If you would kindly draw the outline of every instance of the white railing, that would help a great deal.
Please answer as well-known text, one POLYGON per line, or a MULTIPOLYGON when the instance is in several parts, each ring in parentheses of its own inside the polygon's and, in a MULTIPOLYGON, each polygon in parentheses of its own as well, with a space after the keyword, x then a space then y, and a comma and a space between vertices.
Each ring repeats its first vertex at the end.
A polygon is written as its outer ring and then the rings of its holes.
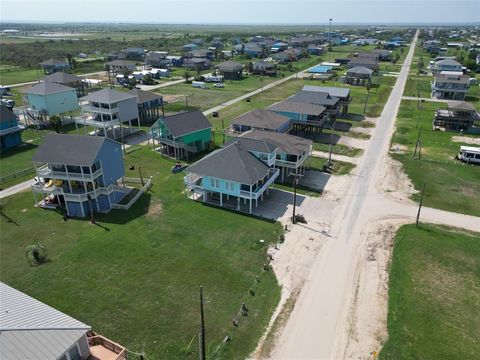
POLYGON ((263 193, 275 180, 278 176, 279 174, 279 170, 277 169, 270 169, 269 175, 270 174, 271 174, 269 178, 267 180, 260 188, 255 190, 256 191, 249 192, 251 191, 240 190, 240 196, 243 197, 255 199, 259 198, 263 193))
POLYGON ((305 154, 299 159, 295 162, 294 161, 290 161, 278 159, 276 159, 275 164, 277 166, 287 167, 292 168, 297 168, 301 166, 310 155, 311 153, 310 151, 305 154))
POLYGON ((47 178, 51 178, 64 180, 87 181, 92 181, 98 177, 102 174, 102 169, 99 169, 92 173, 83 173, 60 171, 53 171, 48 165, 44 165, 37 169, 37 173, 40 177, 47 178))
POLYGON ((178 148, 183 148, 191 152, 197 153, 197 149, 182 142, 169 139, 162 137, 154 137, 155 139, 156 140, 167 145, 169 145, 178 148))
MULTIPOLYGON (((127 204, 112 204, 112 209, 128 210, 152 184, 152 178, 150 177, 143 187, 140 190, 127 204)), ((134 178, 128 178, 130 182, 134 178)), ((137 182, 136 180, 142 181, 140 180, 142 179, 136 179, 135 177, 135 182, 137 182)))
POLYGON ((107 108, 97 107, 90 105, 81 105, 81 109, 86 112, 95 113, 108 114, 112 115, 116 113, 118 113, 118 108, 113 108, 111 109, 107 108))
POLYGON ((91 190, 86 192, 72 193, 68 191, 66 192, 63 187, 52 186, 50 187, 46 187, 42 184, 34 184, 31 186, 33 191, 41 193, 51 193, 57 195, 62 195, 66 201, 71 201, 80 202, 87 201, 89 194, 91 199, 94 199, 100 195, 109 195, 115 190, 115 186, 112 184, 107 187, 100 187, 94 190, 91 190))

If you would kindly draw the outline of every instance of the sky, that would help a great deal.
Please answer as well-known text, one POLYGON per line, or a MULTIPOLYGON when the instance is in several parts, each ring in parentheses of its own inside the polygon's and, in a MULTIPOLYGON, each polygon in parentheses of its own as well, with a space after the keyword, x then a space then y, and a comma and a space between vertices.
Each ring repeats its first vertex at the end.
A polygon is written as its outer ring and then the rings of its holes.
POLYGON ((333 24, 363 23, 367 24, 406 23, 480 23, 480 0, 419 0, 415 1, 387 0, 334 0, 204 0, 46 0, 0 0, 0 22, 14 21, 31 22, 120 22, 143 23, 215 24, 327 24, 329 18, 333 18, 333 24))

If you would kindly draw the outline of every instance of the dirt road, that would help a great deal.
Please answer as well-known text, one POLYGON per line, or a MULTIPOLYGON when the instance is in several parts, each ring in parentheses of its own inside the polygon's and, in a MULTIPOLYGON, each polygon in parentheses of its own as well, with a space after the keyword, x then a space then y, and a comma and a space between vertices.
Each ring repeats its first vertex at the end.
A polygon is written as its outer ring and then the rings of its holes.
MULTIPOLYGON (((310 199, 302 204, 301 211, 309 221, 307 234, 304 226, 295 224, 286 236, 285 249, 292 247, 289 242, 317 244, 318 251, 306 254, 312 258, 307 275, 299 281, 304 284, 293 310, 284 328, 277 334, 274 348, 271 354, 271 359, 370 359, 370 352, 378 349, 378 337, 386 311, 385 299, 376 298, 382 282, 377 278, 371 278, 372 270, 378 277, 379 269, 369 269, 369 255, 367 251, 371 233, 382 233, 381 222, 385 227, 385 221, 398 224, 414 221, 418 206, 406 198, 394 198, 381 190, 388 164, 389 141, 394 131, 394 126, 417 40, 418 32, 413 41, 396 83, 380 117, 364 154, 360 159, 354 173, 350 178, 351 184, 343 189, 348 189, 341 197, 331 196, 331 204, 327 213, 321 209, 329 199, 322 198, 310 199)), ((433 209, 423 208, 421 216, 422 221, 447 224, 475 231, 480 231, 480 218, 433 209)), ((295 286, 292 279, 293 275, 288 273, 296 270, 295 260, 290 250, 282 254, 282 248, 276 256, 274 267, 281 284, 287 284, 289 288, 283 290, 282 303, 295 286)), ((391 225, 390 236, 394 233, 395 227, 391 225)), ((324 193, 329 193, 328 183, 324 193)))

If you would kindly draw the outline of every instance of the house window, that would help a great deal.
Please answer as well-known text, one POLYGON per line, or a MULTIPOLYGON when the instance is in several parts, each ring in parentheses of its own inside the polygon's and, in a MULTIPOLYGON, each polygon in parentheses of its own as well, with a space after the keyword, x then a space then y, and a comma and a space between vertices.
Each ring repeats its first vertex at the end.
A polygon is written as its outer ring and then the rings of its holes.
POLYGON ((80 360, 81 358, 77 344, 76 344, 69 350, 69 354, 70 360, 80 360))
POLYGON ((215 187, 215 183, 213 178, 210 178, 210 187, 213 188, 215 187))
POLYGON ((215 179, 215 187, 218 188, 220 187, 220 183, 218 179, 215 179))

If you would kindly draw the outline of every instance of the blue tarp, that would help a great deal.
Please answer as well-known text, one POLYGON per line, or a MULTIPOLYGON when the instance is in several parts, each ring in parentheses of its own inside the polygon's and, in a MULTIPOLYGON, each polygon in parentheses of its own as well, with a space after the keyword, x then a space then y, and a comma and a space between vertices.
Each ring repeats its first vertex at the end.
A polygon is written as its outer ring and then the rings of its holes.
POLYGON ((323 65, 321 66, 317 66, 313 67, 308 70, 309 73, 327 73, 332 70, 332 66, 329 66, 323 65))

